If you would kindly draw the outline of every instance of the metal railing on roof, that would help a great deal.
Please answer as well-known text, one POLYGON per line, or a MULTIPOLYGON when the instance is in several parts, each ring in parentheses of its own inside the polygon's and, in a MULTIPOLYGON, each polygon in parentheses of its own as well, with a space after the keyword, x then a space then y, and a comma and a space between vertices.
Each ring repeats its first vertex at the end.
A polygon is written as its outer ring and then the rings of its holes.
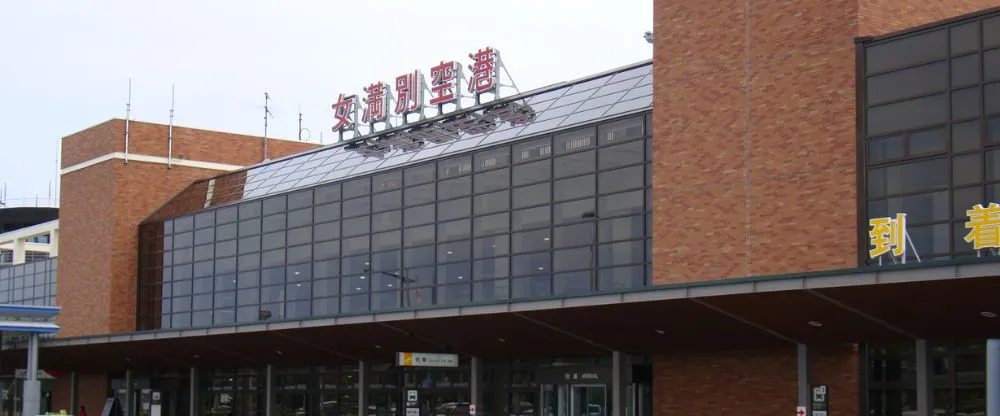
POLYGON ((6 198, 0 201, 0 208, 10 208, 33 207, 57 208, 59 201, 55 198, 33 197, 35 198, 6 198))

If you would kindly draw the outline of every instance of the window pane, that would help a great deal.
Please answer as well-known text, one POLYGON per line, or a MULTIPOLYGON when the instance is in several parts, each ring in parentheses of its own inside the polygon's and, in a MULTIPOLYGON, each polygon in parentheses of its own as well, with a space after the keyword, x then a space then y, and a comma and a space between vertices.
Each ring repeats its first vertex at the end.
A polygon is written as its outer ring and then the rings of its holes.
POLYGON ((910 163, 871 170, 868 179, 869 197, 877 197, 896 194, 907 193, 946 188, 948 184, 948 158, 939 158, 931 160, 910 163))
POLYGON ((952 124, 952 152, 959 152, 975 150, 980 147, 980 123, 979 120, 956 124, 952 124))
POLYGON ((511 284, 511 298, 515 299, 520 298, 529 298, 547 296, 551 295, 551 278, 546 274, 545 276, 537 276, 512 279, 511 284))
POLYGON ((598 129, 598 134, 601 145, 617 143, 627 140, 643 137, 644 116, 636 116, 616 121, 601 124, 598 129))
POLYGON ((552 164, 551 158, 535 162, 514 166, 512 176, 512 185, 517 186, 547 180, 552 176, 551 168, 552 164))
POLYGON ((477 280, 493 279, 494 278, 507 277, 510 275, 509 270, 509 258, 505 257, 500 257, 498 258, 494 258, 475 261, 473 265, 473 278, 477 280))
POLYGON ((581 129, 562 133, 555 135, 553 142, 556 154, 572 152, 589 148, 595 147, 594 132, 594 127, 587 127, 581 129))
POLYGON ((436 184, 433 183, 432 183, 411 187, 404 189, 404 201, 406 206, 420 205, 420 204, 433 202, 435 200, 436 184))
POLYGON ((952 118, 958 120, 980 116, 982 106, 981 91, 978 86, 952 92, 952 118))
POLYGON ((553 243, 555 248, 570 247, 591 244, 595 241, 594 236, 595 227, 593 222, 589 222, 553 228, 553 243))
POLYGON ((596 186, 595 175, 591 174, 567 179, 559 180, 554 183, 555 197, 555 201, 561 201, 585 197, 594 195, 596 191, 596 186))
POLYGON ((946 141, 947 135, 945 129, 937 129, 913 133, 910 137, 910 155, 917 155, 944 151, 946 148, 946 141))
POLYGON ((475 193, 483 193, 502 189, 509 188, 509 169, 501 169, 497 170, 476 174, 474 180, 474 187, 475 193))
POLYGON ((438 198, 442 200, 469 195, 471 191, 472 178, 467 176, 440 182, 438 188, 438 198))
POLYGON ((982 165, 982 154, 972 154, 964 156, 954 157, 952 162, 953 174, 953 181, 954 185, 961 185, 981 183, 983 178, 982 165))
POLYGON ((395 171, 383 173, 375 175, 372 180, 372 192, 376 193, 400 188, 402 183, 401 171, 395 171))
POLYGON ((435 229, 434 225, 420 226, 422 227, 409 228, 404 230, 404 246, 414 246, 432 243, 435 241, 435 229))
POLYGON ((927 97, 874 107, 867 110, 868 128, 868 135, 878 135, 900 130, 911 129, 931 125, 944 123, 948 118, 948 94, 940 94, 927 97))
POLYGON ((948 88, 948 62, 939 62, 932 64, 906 69, 872 77, 867 80, 867 93, 870 106, 872 105, 944 90, 948 88))
POLYGON ((635 263, 644 263, 645 254, 644 241, 631 241, 629 242, 623 242, 600 245, 598 251, 598 265, 601 267, 625 265, 635 263))
POLYGON ((979 48, 980 39, 978 22, 974 22, 951 28, 950 41, 950 46, 951 54, 954 55, 973 51, 979 48))
POLYGON ((600 270, 598 276, 598 290, 612 290, 633 288, 645 286, 645 277, 644 266, 630 266, 605 269, 600 270))
POLYGON ((398 190, 394 191, 377 194, 372 197, 372 208, 373 212, 379 212, 401 208, 401 199, 402 193, 398 190))
POLYGON ((866 50, 866 64, 868 72, 882 72, 948 56, 949 46, 947 38, 947 32, 942 29, 920 35, 906 37, 901 39, 872 46, 866 50))
POLYGON ((560 224, 581 221, 593 216, 595 211, 594 202, 592 198, 557 204, 553 208, 554 224, 560 224))
POLYGON ((407 226, 420 225, 434 222, 435 214, 435 204, 429 204, 429 205, 407 208, 404 214, 404 224, 407 226))
POLYGON ((510 165, 510 148, 504 146, 497 148, 477 153, 474 157, 475 161, 475 169, 479 171, 492 169, 510 165))
POLYGON ((350 198, 371 193, 371 185, 370 178, 366 177, 352 180, 343 183, 343 188, 342 190, 343 198, 350 198))
POLYGON ((518 276, 534 274, 548 273, 550 266, 550 252, 540 252, 538 253, 516 255, 512 258, 511 265, 511 272, 513 276, 518 276))
POLYGON ((508 213, 501 213, 486 216, 476 217, 473 221, 473 231, 474 235, 479 236, 509 232, 510 218, 508 213))
POLYGON ((364 197, 343 201, 343 217, 350 217, 368 214, 371 210, 370 197, 364 197))
POLYGON ((405 169, 404 178, 405 184, 408 186, 426 183, 434 181, 435 177, 435 171, 436 167, 434 163, 429 163, 411 167, 405 169))
POLYGON ((439 202, 437 205, 437 221, 443 221, 466 217, 470 216, 470 198, 467 197, 448 201, 439 202))
POLYGON ((444 160, 438 161, 438 178, 443 179, 467 174, 472 171, 472 162, 470 156, 462 156, 444 160))
POLYGON ((949 216, 949 203, 947 190, 933 193, 886 199, 868 202, 869 218, 895 216, 898 212, 907 214, 907 223, 917 223, 947 220, 949 216))
POLYGON ((598 200, 598 216, 605 218, 621 215, 632 214, 636 214, 644 212, 643 204, 644 202, 644 190, 633 191, 617 194, 601 196, 598 200))
POLYGON ((474 212, 476 215, 509 210, 510 198, 508 189, 491 193, 476 195, 473 200, 474 208, 474 212))
POLYGON ((554 175, 556 178, 576 175, 586 173, 590 173, 594 171, 596 167, 596 153, 592 150, 586 152, 563 156, 556 158, 554 168, 554 175))
POLYGON ((586 269, 593 267, 593 247, 583 247, 570 249, 558 250, 553 253, 553 271, 557 272, 586 269))
POLYGON ((598 187, 599 193, 604 194, 612 193, 639 187, 643 187, 645 178, 643 165, 609 171, 601 172, 598 177, 598 187))
POLYGON ((438 224, 437 234, 438 241, 447 241, 459 239, 469 238, 471 233, 471 223, 469 219, 462 219, 438 224))
MULTIPOLYGON (((956 58, 951 61, 951 70, 952 88, 976 84, 980 81, 980 63, 979 53, 966 56, 956 58)), ((995 62, 995 69, 1000 70, 1000 54, 984 53, 986 70, 989 74, 992 62, 995 62)))
POLYGON ((598 167, 602 170, 609 169, 641 163, 645 162, 644 151, 645 143, 642 141, 634 141, 630 143, 621 144, 600 149, 598 156, 598 167))
POLYGON ((984 105, 986 114, 989 115, 1000 113, 1000 83, 996 83, 992 84, 984 85, 984 94, 985 99, 984 105))
POLYGON ((512 234, 511 239, 513 252, 518 253, 549 250, 551 246, 551 234, 549 229, 539 230, 512 234))
POLYGON ((471 243, 468 239, 462 241, 458 241, 440 244, 438 245, 437 252, 438 263, 447 263, 467 260, 471 258, 471 243))
POLYGON ((500 235, 496 236, 480 238, 475 239, 473 245, 473 253, 476 258, 483 258, 506 255, 510 254, 509 245, 510 236, 506 235, 500 235))
POLYGON ((548 181, 534 185, 514 189, 513 198, 513 208, 521 208, 544 204, 551 202, 551 185, 548 181))
POLYGON ((592 285, 591 280, 595 273, 585 271, 583 272, 560 273, 553 276, 553 285, 554 289, 553 293, 557 295, 563 295, 585 293, 592 291, 592 285))
POLYGON ((522 230, 550 225, 551 219, 550 206, 539 207, 513 211, 512 216, 512 230, 522 230))
POLYGON ((644 237, 646 232, 644 215, 627 217, 603 220, 599 221, 599 241, 604 242, 634 239, 644 237))
POLYGON ((396 229, 400 228, 402 225, 402 212, 398 210, 392 211, 372 215, 372 231, 380 231, 396 229))
POLYGON ((537 159, 546 158, 550 156, 552 152, 551 145, 551 137, 543 137, 543 138, 517 143, 513 145, 513 157, 514 163, 519 163, 537 159))

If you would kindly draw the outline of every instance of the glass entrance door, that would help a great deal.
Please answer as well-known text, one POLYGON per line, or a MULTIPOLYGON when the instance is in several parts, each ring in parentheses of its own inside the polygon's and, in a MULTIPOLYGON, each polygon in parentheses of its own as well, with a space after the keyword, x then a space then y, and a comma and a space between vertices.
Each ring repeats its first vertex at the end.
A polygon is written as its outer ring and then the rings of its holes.
POLYGON ((602 385, 588 385, 582 386, 574 384, 571 388, 571 416, 607 416, 607 407, 606 386, 602 385))
POLYGON ((544 412, 539 416, 608 416, 607 385, 572 385, 559 384, 555 385, 542 385, 542 408, 544 412))

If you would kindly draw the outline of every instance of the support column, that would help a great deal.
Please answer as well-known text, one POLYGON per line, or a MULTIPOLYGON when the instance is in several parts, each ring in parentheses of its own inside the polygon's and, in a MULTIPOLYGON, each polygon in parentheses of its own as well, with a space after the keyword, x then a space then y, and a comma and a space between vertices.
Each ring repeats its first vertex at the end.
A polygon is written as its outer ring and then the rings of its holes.
POLYGON ((22 411, 21 415, 30 416, 34 416, 39 415, 40 409, 40 383, 37 378, 38 370, 39 336, 36 332, 29 335, 29 341, 27 355, 27 360, 26 377, 23 386, 22 411))
POLYGON ((1000 416, 1000 339, 987 339, 986 364, 986 376, 987 416, 1000 416))
POLYGON ((50 233, 49 248, 49 257, 58 257, 58 250, 59 232, 57 228, 50 233))
POLYGON ((79 410, 78 397, 78 379, 76 371, 70 373, 70 389, 69 406, 68 413, 71 415, 77 415, 79 410))
POLYGON ((198 379, 199 377, 197 368, 191 366, 190 370, 189 393, 189 415, 196 415, 200 414, 200 405, 199 386, 198 379))
MULTIPOLYGON (((358 361, 358 385, 357 389, 358 393, 358 416, 368 416, 369 412, 368 406, 369 400, 368 396, 369 384, 371 383, 370 374, 370 366, 368 362, 364 361, 358 361)), ((398 406, 399 409, 403 409, 404 404, 400 403, 398 406)))
POLYGON ((797 348, 797 406, 805 407, 807 415, 811 414, 811 379, 812 375, 811 360, 811 353, 807 344, 798 343, 797 348))
POLYGON ((932 416, 933 412, 932 401, 932 391, 930 381, 931 370, 930 369, 930 348, 926 339, 918 339, 915 343, 916 377, 916 416, 932 416))
POLYGON ((275 392, 274 383, 273 366, 269 364, 266 367, 266 379, 265 383, 266 389, 265 412, 265 416, 273 416, 275 413, 275 392))
POLYGON ((612 409, 611 416, 626 416, 628 408, 628 389, 631 384, 631 367, 627 355, 620 351, 612 351, 612 394, 611 401, 612 409))
POLYGON ((470 404, 475 405, 476 413, 479 414, 483 406, 482 399, 482 360, 478 357, 471 357, 470 364, 470 404))
POLYGON ((126 389, 125 402, 123 403, 125 416, 133 416, 133 391, 132 387, 131 370, 125 370, 125 387, 126 389))
POLYGON ((25 263, 26 259, 26 243, 25 239, 15 239, 14 243, 13 252, 13 264, 21 264, 25 263))

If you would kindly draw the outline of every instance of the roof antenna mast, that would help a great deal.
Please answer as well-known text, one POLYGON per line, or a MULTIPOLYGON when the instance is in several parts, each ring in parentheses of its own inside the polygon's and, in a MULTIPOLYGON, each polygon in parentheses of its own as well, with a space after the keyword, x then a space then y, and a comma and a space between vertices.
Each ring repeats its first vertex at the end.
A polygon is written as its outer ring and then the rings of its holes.
POLYGON ((268 155, 268 138, 267 134, 268 130, 268 120, 272 115, 269 109, 269 103, 270 99, 269 95, 265 90, 264 95, 265 99, 264 114, 264 125, 263 148, 263 160, 265 161, 269 160, 268 155))

